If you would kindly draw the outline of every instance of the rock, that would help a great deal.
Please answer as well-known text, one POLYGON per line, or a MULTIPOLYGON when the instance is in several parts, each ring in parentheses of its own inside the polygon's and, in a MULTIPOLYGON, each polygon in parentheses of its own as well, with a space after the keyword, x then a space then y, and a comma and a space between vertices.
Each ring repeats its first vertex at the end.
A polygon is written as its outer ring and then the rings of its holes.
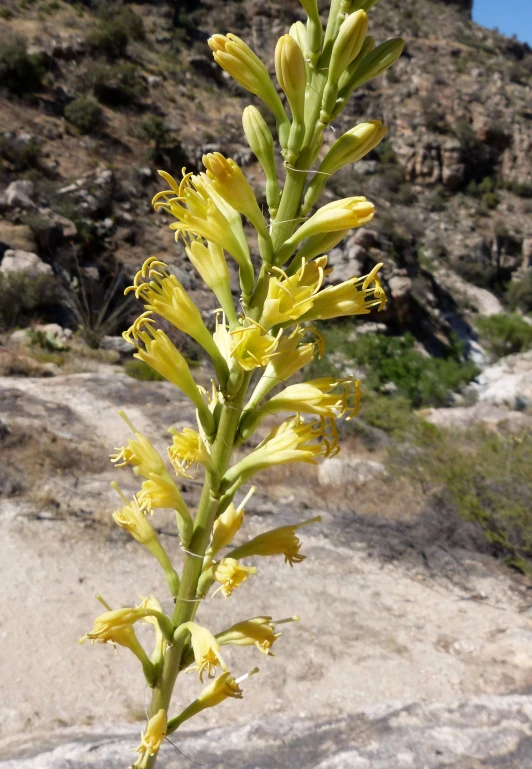
POLYGON ((100 343, 100 349, 109 350, 117 352, 121 354, 132 354, 134 351, 134 347, 121 336, 104 336, 100 343))
POLYGON ((149 75, 146 79, 149 87, 151 88, 155 88, 159 87, 162 81, 162 78, 158 76, 149 75))
POLYGON ((395 275, 388 280, 388 284, 392 299, 399 299, 403 298, 409 294, 412 288, 412 281, 408 276, 395 275))
POLYGON ((352 241, 364 249, 368 249, 374 247, 378 247, 380 243, 380 236, 378 232, 367 227, 363 227, 355 231, 352 241))
POLYGON ((17 250, 30 251, 36 247, 34 236, 28 225, 16 225, 6 221, 0 221, 0 257, 8 250, 17 250))
POLYGON ((479 376, 476 382, 469 386, 468 390, 476 394, 479 401, 505 405, 512 409, 518 409, 523 399, 532 400, 532 351, 508 356, 488 367, 479 376))
POLYGON ((522 246, 522 264, 521 269, 524 271, 529 271, 532 267, 532 238, 524 238, 522 246))
POLYGON ((362 485, 371 481, 378 477, 386 474, 386 470, 383 464, 372 460, 351 458, 349 459, 339 459, 335 458, 326 460, 319 465, 318 472, 318 479, 321 486, 343 486, 347 484, 362 485))
POLYGON ((517 431, 532 427, 532 417, 524 415, 517 410, 510 410, 504 407, 487 402, 481 402, 468 407, 439 408, 427 409, 417 412, 423 419, 439 427, 448 428, 469 429, 480 423, 495 426, 503 423, 517 431))
MULTIPOLYGON (((530 696, 514 694, 506 697, 494 695, 446 702, 402 703, 387 703, 360 711, 347 711, 336 717, 293 717, 268 715, 245 724, 205 728, 179 729, 179 752, 168 742, 163 743, 159 761, 169 769, 176 769, 187 766, 183 758, 211 767, 225 767, 238 764, 239 769, 250 769, 295 766, 293 757, 297 755, 297 766, 309 769, 391 769, 440 769, 453 766, 457 769, 529 769, 529 745, 532 738, 532 700, 530 696)), ((93 769, 97 766, 109 769, 123 769, 130 746, 138 744, 143 723, 136 726, 73 727, 31 737, 31 732, 3 749, 2 769, 93 769)), ((448 650, 442 639, 440 655, 471 658, 471 644, 454 642, 450 637, 448 650)), ((244 683, 246 689, 252 688, 252 681, 244 683)))
POLYGON ((23 329, 16 330, 10 335, 9 340, 11 346, 27 345, 33 343, 38 333, 42 334, 50 343, 53 348, 59 350, 65 349, 73 334, 72 330, 62 327, 58 324, 54 323, 48 324, 38 324, 34 326, 23 329))
POLYGON ((33 276, 46 275, 53 275, 51 266, 43 262, 36 254, 20 250, 7 250, 4 254, 0 267, 0 272, 5 274, 27 272, 33 276))
POLYGON ((464 303, 464 298, 474 308, 479 315, 488 316, 499 314, 503 312, 502 305, 496 296, 486 289, 481 288, 468 282, 452 271, 441 268, 434 272, 434 277, 437 283, 448 291, 459 305, 464 303))
POLYGON ((28 180, 18 180, 11 183, 6 190, 6 202, 9 207, 29 209, 34 207, 32 197, 34 193, 34 183, 28 180))
POLYGON ((462 147, 458 141, 450 140, 441 147, 442 177, 442 182, 445 187, 452 192, 456 191, 461 185, 464 179, 465 173, 465 165, 462 161, 462 147))
POLYGON ((114 175, 111 169, 106 168, 98 170, 95 180, 95 182, 98 186, 103 187, 108 186, 112 184, 114 180, 114 175))

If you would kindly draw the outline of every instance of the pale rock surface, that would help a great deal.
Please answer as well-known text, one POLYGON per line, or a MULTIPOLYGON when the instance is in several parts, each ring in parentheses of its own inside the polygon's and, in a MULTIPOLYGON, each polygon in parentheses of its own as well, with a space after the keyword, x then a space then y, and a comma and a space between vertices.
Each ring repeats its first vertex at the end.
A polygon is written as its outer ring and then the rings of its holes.
POLYGON ((441 268, 434 273, 435 280, 451 294, 458 303, 463 302, 464 299, 472 306, 479 315, 488 316, 503 313, 503 308, 499 300, 496 296, 486 289, 481 288, 466 281, 454 272, 441 268))
POLYGON ((8 187, 5 194, 6 202, 9 207, 28 209, 34 207, 34 203, 32 199, 34 192, 34 183, 28 180, 18 180, 11 182, 8 187))
POLYGON ((27 272, 33 276, 48 275, 52 276, 52 267, 41 260, 36 254, 20 250, 10 250, 5 251, 0 267, 0 272, 5 274, 27 272))
POLYGON ((469 386, 469 390, 477 395, 479 400, 499 404, 518 409, 526 402, 532 402, 532 350, 528 352, 512 355, 503 358, 496 363, 484 369, 475 382, 469 386))
POLYGON ((478 424, 497 425, 503 423, 519 431, 532 427, 532 418, 519 411, 511 410, 505 407, 488 402, 481 402, 468 407, 439 408, 425 409, 417 413, 425 420, 439 427, 450 428, 468 429, 478 424))
MULTIPOLYGON (((238 543, 274 527, 323 516, 300 532, 306 560, 292 570, 279 558, 249 560, 259 571, 226 601, 218 595, 201 606, 197 618, 216 632, 237 620, 265 613, 277 618, 300 614, 301 622, 283 627, 274 658, 266 659, 254 649, 227 649, 227 662, 238 676, 259 663, 262 672, 245 684, 245 703, 229 702, 195 720, 196 732, 186 729, 173 740, 189 756, 216 769, 236 765, 243 769, 291 767, 314 769, 459 769, 530 769, 532 657, 532 630, 526 584, 488 555, 468 550, 465 524, 425 513, 410 523, 358 513, 356 495, 337 505, 331 489, 303 488, 294 468, 283 482, 257 478, 259 491, 246 507, 246 519, 238 543)), ((62 376, 47 380, 0 378, 0 411, 4 474, 19 455, 15 453, 45 432, 44 444, 33 460, 41 464, 56 443, 65 458, 84 447, 85 454, 31 486, 0 501, 2 524, 1 584, 5 585, 1 632, 5 641, 0 663, 3 697, 0 705, 1 769, 124 769, 138 740, 147 696, 137 661, 123 649, 76 644, 101 609, 92 596, 99 591, 113 607, 131 605, 139 596, 156 592, 167 611, 172 609, 163 578, 151 555, 113 524, 110 516, 118 501, 108 482, 116 478, 128 496, 139 488, 136 477, 127 470, 111 469, 104 458, 132 435, 116 412, 121 407, 163 454, 168 443, 167 426, 194 426, 194 410, 169 383, 139 383, 111 369, 103 373, 62 376), (101 466, 88 462, 93 453, 102 458, 101 466), (114 724, 137 722, 121 730, 114 724), (26 443, 16 444, 21 430, 26 443)), ((179 565, 181 561, 172 515, 159 510, 153 520, 163 545, 179 565)), ((199 694, 197 677, 184 675, 173 707, 177 710, 199 694)), ((172 769, 191 765, 168 744, 162 766, 172 769)), ((198 496, 198 485, 185 479, 182 493, 193 508, 198 496)), ((351 478, 360 462, 347 455, 338 475, 351 478)), ((151 643, 150 627, 140 627, 142 641, 151 643)), ((31 463, 16 468, 30 474, 31 463)))
POLYGON ((384 465, 373 460, 365 459, 346 459, 335 458, 325 460, 318 466, 318 477, 319 483, 323 486, 343 486, 348 483, 363 484, 369 482, 386 473, 384 465))

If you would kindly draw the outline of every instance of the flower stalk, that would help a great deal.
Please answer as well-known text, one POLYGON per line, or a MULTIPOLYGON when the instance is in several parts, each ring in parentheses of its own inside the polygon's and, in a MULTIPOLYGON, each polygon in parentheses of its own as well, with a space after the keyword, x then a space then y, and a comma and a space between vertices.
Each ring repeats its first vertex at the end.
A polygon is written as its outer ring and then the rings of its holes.
POLYGON ((314 209, 332 173, 363 158, 385 136, 386 128, 376 119, 351 128, 320 157, 325 126, 340 113, 353 90, 384 71, 400 54, 403 42, 395 39, 377 47, 368 35, 368 12, 377 0, 332 0, 324 31, 316 0, 300 0, 308 21, 296 23, 277 43, 274 59, 277 81, 287 103, 288 115, 267 67, 243 40, 231 33, 215 35, 208 41, 216 62, 241 86, 257 96, 275 117, 277 143, 259 108, 247 106, 242 117, 245 136, 266 177, 267 220, 242 167, 217 151, 203 156, 204 172, 182 174, 180 181, 166 171, 159 172, 168 187, 157 194, 152 203, 174 219, 170 227, 183 242, 188 259, 219 305, 213 329, 168 266, 154 256, 146 260, 130 288, 144 304, 139 318, 123 336, 136 347, 136 355, 176 387, 194 407, 197 424, 169 428, 171 443, 163 454, 125 418, 135 437, 110 457, 117 468, 130 468, 141 485, 131 500, 113 483, 125 504, 112 515, 115 522, 151 553, 167 582, 169 611, 153 596, 132 608, 105 611, 82 639, 122 646, 138 657, 152 692, 147 723, 141 737, 135 769, 153 769, 165 737, 191 718, 230 699, 241 699, 253 670, 239 678, 227 667, 220 646, 255 646, 268 659, 280 636, 275 626, 300 618, 276 621, 262 615, 216 630, 195 621, 199 604, 213 589, 235 603, 242 583, 261 582, 255 559, 283 556, 288 565, 303 564, 302 540, 322 517, 287 524, 248 538, 245 511, 255 486, 237 503, 235 494, 249 479, 294 461, 314 464, 339 452, 337 421, 356 415, 361 402, 360 382, 352 378, 322 377, 292 384, 287 381, 324 353, 323 338, 313 324, 320 320, 365 314, 383 309, 386 299, 377 264, 370 274, 331 285, 327 253, 353 228, 363 226, 373 218, 376 206, 353 189, 351 196, 314 209), (158 323, 160 317, 199 343, 212 363, 214 378, 210 396, 195 381, 187 361, 158 323), (190 704, 179 702, 178 674, 193 663, 200 679, 213 678, 190 704), (159 508, 174 510, 180 547, 167 543, 152 523, 159 508), (195 511, 189 506, 181 482, 200 473, 204 485, 195 511), (151 623, 156 635, 150 656, 138 639, 133 626, 138 622, 151 623), (232 296, 230 267, 238 270, 240 297, 232 296), (254 227, 253 241, 248 243, 243 217, 254 227), (282 173, 276 162, 276 144, 283 160, 282 173), (235 447, 241 447, 237 461, 231 460, 235 447), (261 257, 257 270, 251 254, 261 257), (253 439, 254 448, 244 448, 253 439))

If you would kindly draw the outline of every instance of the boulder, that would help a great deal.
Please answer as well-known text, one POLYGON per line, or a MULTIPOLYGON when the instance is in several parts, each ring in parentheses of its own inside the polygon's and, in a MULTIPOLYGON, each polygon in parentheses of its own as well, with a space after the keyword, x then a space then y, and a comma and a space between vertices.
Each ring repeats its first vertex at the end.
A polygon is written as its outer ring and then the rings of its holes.
POLYGON ((35 247, 35 238, 29 226, 25 225, 16 225, 6 221, 0 221, 0 257, 8 250, 15 250, 19 249, 25 251, 32 251, 35 247))
POLYGON ((6 191, 6 203, 9 207, 29 209, 35 207, 32 198, 34 191, 34 183, 28 180, 16 180, 9 185, 6 191))
POLYGON ((51 266, 43 262, 36 254, 21 250, 7 250, 0 265, 0 272, 5 274, 27 272, 36 277, 42 275, 47 275, 52 276, 52 270, 51 266))
POLYGON ((448 428, 455 428, 467 430, 478 424, 492 425, 496 426, 503 423, 507 426, 518 431, 532 427, 532 417, 525 415, 520 411, 510 410, 503 406, 485 402, 481 402, 468 407, 436 408, 421 410, 418 414, 426 421, 439 427, 448 428))
POLYGON ((99 345, 101 349, 117 352, 120 354, 132 354, 135 348, 121 336, 104 336, 99 345))
POLYGON ((454 272, 441 268, 434 273, 434 278, 439 285, 450 293, 458 305, 464 304, 464 299, 479 315, 488 316, 499 314, 503 312, 502 306, 499 300, 496 296, 486 289, 481 288, 466 281, 454 272))
POLYGON ((508 356, 488 367, 480 374, 476 382, 469 386, 468 390, 477 395, 479 401, 509 406, 511 409, 520 410, 527 403, 532 402, 532 351, 508 356))
POLYGON ((372 460, 360 458, 339 459, 335 458, 326 460, 319 465, 318 474, 318 480, 321 486, 344 486, 347 484, 362 485, 371 481, 380 476, 386 474, 386 470, 383 464, 372 460))

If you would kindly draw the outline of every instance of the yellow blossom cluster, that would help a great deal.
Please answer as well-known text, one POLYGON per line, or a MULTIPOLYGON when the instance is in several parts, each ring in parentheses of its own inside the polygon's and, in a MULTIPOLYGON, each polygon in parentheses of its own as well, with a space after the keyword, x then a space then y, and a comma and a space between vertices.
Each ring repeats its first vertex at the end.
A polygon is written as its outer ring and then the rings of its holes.
POLYGON ((245 136, 265 175, 267 212, 263 208, 238 162, 216 151, 203 157, 204 172, 159 172, 167 187, 153 197, 154 208, 172 218, 171 227, 200 279, 213 294, 213 314, 203 312, 179 280, 172 265, 154 256, 147 258, 128 289, 143 305, 139 316, 123 336, 135 349, 135 355, 174 386, 175 422, 169 427, 170 445, 151 435, 149 420, 140 432, 121 411, 132 436, 110 456, 115 468, 131 468, 140 485, 129 498, 113 483, 123 505, 113 513, 113 521, 149 552, 161 567, 169 589, 166 612, 154 595, 131 608, 107 609, 81 639, 127 647, 140 660, 147 683, 153 689, 148 721, 138 748, 137 769, 152 769, 166 736, 203 710, 243 696, 241 685, 256 669, 235 679, 230 649, 222 658, 221 647, 254 646, 267 658, 279 636, 277 625, 299 619, 274 620, 265 614, 231 623, 216 633, 196 621, 196 612, 213 587, 227 599, 252 577, 258 584, 261 558, 281 556, 291 567, 305 561, 299 532, 322 521, 320 516, 300 522, 286 521, 274 529, 248 535, 245 510, 256 487, 251 487, 242 499, 239 489, 255 476, 293 462, 312 464, 334 457, 339 450, 337 421, 357 415, 361 399, 360 381, 354 376, 302 376, 302 370, 323 358, 324 342, 316 322, 384 310, 387 300, 381 280, 381 263, 369 264, 365 273, 337 282, 327 254, 353 229, 369 223, 375 214, 375 205, 359 193, 316 207, 330 176, 371 153, 387 133, 379 119, 358 124, 330 144, 325 129, 343 108, 354 90, 391 67, 402 51, 403 41, 397 38, 377 46, 368 33, 368 12, 378 0, 332 0, 324 29, 316 0, 300 0, 308 23, 297 22, 278 41, 274 55, 278 90, 262 60, 236 34, 216 34, 208 41, 216 62, 242 87, 256 96, 263 107, 247 106, 242 119, 245 136), (195 381, 189 362, 172 340, 171 327, 199 343, 213 371, 211 394, 195 381), (196 671, 203 689, 194 701, 170 718, 177 675, 188 668, 196 671), (175 511, 179 547, 156 527, 154 512, 160 509, 175 511), (153 625, 155 643, 149 656, 133 628, 139 621, 153 625), (195 409, 195 424, 183 425, 182 403, 187 399, 195 409), (193 505, 189 482, 201 475, 203 486, 198 502, 193 505), (278 143, 274 139, 263 110, 273 113, 278 143))

